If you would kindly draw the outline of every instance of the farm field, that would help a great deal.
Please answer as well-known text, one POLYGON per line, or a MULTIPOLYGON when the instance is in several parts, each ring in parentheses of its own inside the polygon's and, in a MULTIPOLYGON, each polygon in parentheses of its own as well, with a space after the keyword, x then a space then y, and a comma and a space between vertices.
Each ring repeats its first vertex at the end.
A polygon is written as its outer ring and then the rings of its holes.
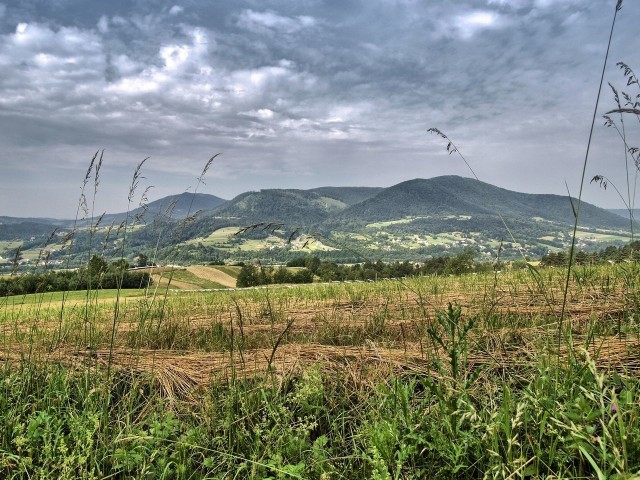
MULTIPOLYGON (((0 435, 0 471, 2 477, 88 478, 105 476, 167 478, 420 478, 593 478, 631 478, 640 473, 640 343, 638 267, 634 264, 575 268, 562 321, 564 270, 517 271, 499 274, 427 277, 371 283, 331 284, 207 292, 174 291, 165 295, 145 295, 116 302, 115 295, 72 299, 64 308, 45 295, 42 301, 4 302, 0 310, 2 372, 0 417, 5 427, 0 435)), ((198 279, 214 267, 193 267, 185 271, 198 279)))
POLYGON ((195 265, 186 267, 166 267, 152 268, 137 270, 151 273, 154 284, 152 289, 157 291, 158 289, 185 290, 217 289, 232 288, 236 287, 236 279, 239 268, 222 266, 199 266, 195 265))
MULTIPOLYGON (((208 237, 200 237, 192 239, 183 243, 186 245, 199 245, 239 251, 237 252, 250 252, 267 251, 281 248, 286 243, 286 239, 275 235, 271 235, 264 239, 248 239, 238 234, 241 229, 238 225, 238 227, 226 227, 215 230, 208 237)), ((294 251, 313 251, 311 252, 333 250, 331 246, 324 245, 321 241, 317 240, 310 242, 307 237, 302 236, 291 242, 291 249, 294 251)))

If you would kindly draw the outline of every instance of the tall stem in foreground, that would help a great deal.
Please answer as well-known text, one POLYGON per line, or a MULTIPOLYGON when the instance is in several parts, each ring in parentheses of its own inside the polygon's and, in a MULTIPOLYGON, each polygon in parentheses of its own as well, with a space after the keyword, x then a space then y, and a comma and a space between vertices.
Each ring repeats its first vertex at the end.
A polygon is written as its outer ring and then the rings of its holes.
MULTIPOLYGON (((132 202, 141 177, 141 169, 143 165, 148 159, 148 156, 138 164, 134 172, 128 195, 128 203, 126 215, 124 222, 123 239, 121 249, 121 259, 124 259, 124 252, 126 241, 127 227, 128 225, 132 202)), ((123 281, 122 275, 117 282, 117 290, 112 324, 111 335, 107 368, 107 379, 110 379, 115 338, 117 323, 119 316, 119 311, 121 290, 123 281)))
POLYGON ((566 312, 566 307, 571 273, 575 250, 577 230, 580 216, 581 202, 587 165, 597 112, 603 84, 613 34, 618 11, 621 9, 623 0, 618 0, 616 5, 605 56, 596 100, 593 113, 591 126, 583 165, 577 205, 575 213, 574 223, 567 272, 563 294, 563 300, 558 330, 558 342, 560 342, 560 336, 566 312))

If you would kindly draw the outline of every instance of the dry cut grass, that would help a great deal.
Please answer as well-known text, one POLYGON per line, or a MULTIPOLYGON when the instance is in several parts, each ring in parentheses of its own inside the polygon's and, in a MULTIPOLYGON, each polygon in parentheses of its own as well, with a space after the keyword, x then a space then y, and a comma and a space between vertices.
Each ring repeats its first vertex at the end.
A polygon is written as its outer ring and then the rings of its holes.
POLYGON ((200 293, 129 301, 117 317, 114 348, 110 349, 110 331, 113 320, 113 305, 98 303, 61 312, 58 308, 14 311, 6 310, 0 331, 3 338, 0 357, 14 362, 28 355, 31 360, 77 366, 82 365, 107 366, 110 357, 112 366, 141 374, 152 374, 166 395, 189 395, 194 387, 208 385, 213 379, 287 373, 314 363, 326 369, 347 369, 363 381, 392 373, 433 373, 432 364, 447 355, 434 341, 428 330, 435 325, 434 316, 451 304, 462 306, 463 317, 477 323, 470 336, 467 368, 507 372, 528 367, 545 355, 555 355, 556 361, 588 353, 603 368, 625 371, 640 371, 640 343, 637 333, 614 331, 629 308, 629 297, 623 283, 572 282, 565 325, 570 326, 574 344, 583 347, 569 352, 558 339, 558 317, 562 300, 561 289, 551 277, 543 289, 525 276, 414 280, 368 284, 312 286, 289 289, 200 293))

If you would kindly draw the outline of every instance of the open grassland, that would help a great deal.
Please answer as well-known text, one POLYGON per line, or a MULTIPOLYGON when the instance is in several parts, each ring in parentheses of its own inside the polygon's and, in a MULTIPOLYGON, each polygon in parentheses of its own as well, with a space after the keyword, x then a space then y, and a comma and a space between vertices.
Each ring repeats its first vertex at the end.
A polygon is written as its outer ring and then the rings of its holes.
POLYGON ((0 253, 7 254, 7 252, 11 253, 11 251, 14 251, 24 243, 21 241, 0 241, 0 253))
POLYGON ((31 305, 46 306, 54 308, 59 308, 64 301, 70 304, 83 304, 88 301, 104 303, 105 302, 114 302, 118 294, 121 298, 142 297, 146 294, 144 289, 126 289, 119 292, 115 289, 99 289, 101 290, 87 292, 85 291, 50 292, 39 294, 34 294, 20 295, 0 298, 0 306, 3 308, 27 305, 31 305))
POLYGON ((0 307, 0 355, 4 365, 0 387, 0 476, 20 478, 95 478, 105 476, 147 478, 514 478, 633 478, 640 473, 640 326, 638 318, 640 268, 635 264, 600 267, 577 267, 572 276, 566 312, 562 319, 564 270, 420 278, 372 283, 331 284, 212 292, 152 292, 117 302, 114 295, 74 297, 63 305, 50 294, 20 304, 9 297, 0 307))
POLYGON ((236 278, 240 268, 230 267, 208 266, 191 266, 187 267, 152 267, 145 269, 139 269, 138 271, 151 273, 156 293, 158 289, 165 290, 168 288, 172 290, 200 290, 232 288, 236 287, 236 278))
POLYGON ((225 265, 223 266, 215 266, 216 269, 226 274, 235 279, 237 279, 238 276, 240 272, 241 268, 240 266, 229 266, 225 265))

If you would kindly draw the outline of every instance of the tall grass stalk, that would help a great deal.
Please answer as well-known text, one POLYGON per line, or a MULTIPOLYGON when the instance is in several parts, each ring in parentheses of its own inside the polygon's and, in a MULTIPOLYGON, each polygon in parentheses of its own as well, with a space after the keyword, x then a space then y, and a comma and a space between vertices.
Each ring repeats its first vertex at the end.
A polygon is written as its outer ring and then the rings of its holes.
MULTIPOLYGON (((121 248, 121 259, 124 260, 127 230, 129 222, 131 207, 135 194, 142 176, 141 169, 149 157, 147 157, 138 164, 133 174, 131 183, 129 187, 128 202, 123 230, 123 238, 121 248)), ((117 325, 120 313, 120 301, 121 289, 124 272, 123 271, 117 286, 117 292, 114 304, 113 320, 111 330, 111 337, 109 345, 109 351, 107 365, 107 378, 111 379, 111 374, 113 355, 117 325)))
POLYGON ((580 218, 580 213, 582 202, 582 197, 588 161, 598 107, 602 90, 609 54, 618 13, 622 7, 623 0, 618 0, 615 9, 608 40, 597 94, 587 144, 583 165, 577 202, 570 248, 569 253, 569 259, 565 281, 562 305, 558 327, 558 342, 561 333, 565 317, 568 294, 577 236, 577 231, 580 218))
MULTIPOLYGON (((213 162, 222 153, 218 153, 209 158, 209 159, 205 164, 200 174, 197 178, 197 182, 185 217, 180 224, 181 225, 180 234, 176 237, 181 238, 186 225, 194 219, 196 214, 192 214, 193 204, 198 191, 201 185, 205 184, 204 179, 213 162)), ((172 269, 169 273, 168 279, 163 297, 163 299, 158 326, 159 329, 164 316, 167 298, 172 279, 173 279, 174 270, 172 269)))
MULTIPOLYGON (((529 263, 520 243, 517 242, 511 230, 497 207, 493 206, 511 240, 513 245, 516 245, 518 251, 523 261, 526 262, 527 267, 530 272, 540 291, 543 295, 547 304, 551 311, 555 314, 552 304, 552 302, 548 297, 547 290, 544 285, 544 280, 535 267, 529 263)), ((468 161, 450 138, 438 128, 433 127, 428 129, 428 133, 432 133, 448 141, 446 149, 449 154, 457 153, 477 181, 481 181, 480 180, 468 161)), ((494 284, 494 290, 497 285, 498 284, 494 284)), ((499 253, 497 255, 499 258, 499 253)))
MULTIPOLYGON (((71 231, 63 238, 63 248, 66 247, 66 254, 65 269, 69 269, 73 252, 73 248, 75 241, 75 236, 78 230, 78 222, 87 217, 88 211, 86 196, 86 188, 90 178, 97 158, 100 151, 99 149, 92 158, 83 179, 81 190, 75 215, 71 231), (85 213, 81 218, 80 214, 81 210, 85 213)), ((62 333, 63 321, 67 296, 67 290, 62 295, 62 304, 60 310, 58 328, 58 332, 56 344, 61 344, 62 340, 62 333)))

